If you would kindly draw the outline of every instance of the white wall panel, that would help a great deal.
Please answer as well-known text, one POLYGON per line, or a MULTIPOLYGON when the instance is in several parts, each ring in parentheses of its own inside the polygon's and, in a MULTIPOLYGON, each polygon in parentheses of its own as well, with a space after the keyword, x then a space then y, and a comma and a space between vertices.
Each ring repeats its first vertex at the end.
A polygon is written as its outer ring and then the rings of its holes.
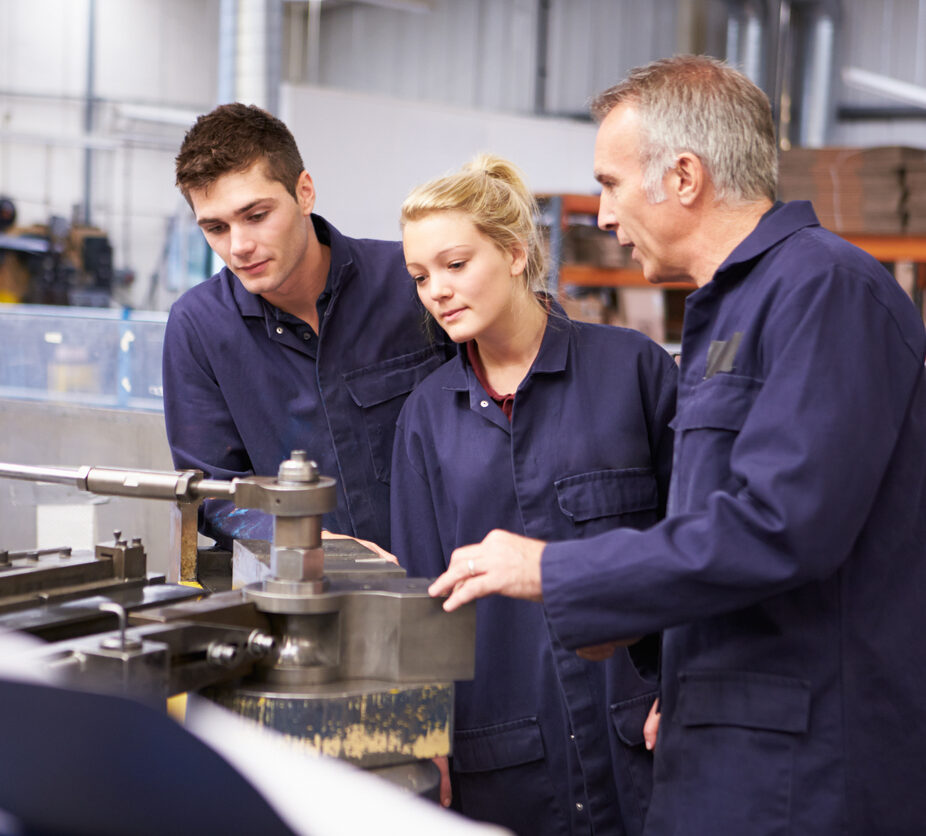
MULTIPOLYGON (((417 14, 357 4, 323 7, 320 51, 321 83, 339 88, 495 110, 534 112, 538 65, 539 3, 535 0, 432 0, 432 12, 417 14)), ((675 50, 678 0, 552 0, 549 21, 547 110, 562 113, 584 113, 586 101, 594 93, 616 82, 627 68, 675 50)), ((305 11, 290 3, 289 19, 304 21, 305 11)))
POLYGON ((42 93, 62 96, 82 94, 85 88, 86 66, 87 0, 32 0, 25 2, 14 0, 0 0, 0 90, 13 90, 24 93, 42 93))
POLYGON ((321 31, 321 83, 334 87, 497 110, 525 111, 532 109, 536 42, 536 3, 532 0, 432 0, 433 12, 413 13, 355 4, 324 10, 321 31))
POLYGON ((103 98, 197 106, 214 101, 217 81, 217 44, 218 4, 216 0, 97 0, 97 94, 103 98))
POLYGON ((547 109, 553 112, 568 113, 587 113, 587 101, 596 94, 618 82, 630 68, 676 53, 677 31, 677 0, 624 0, 618 3, 607 0, 553 0, 551 11, 550 42, 550 79, 548 87, 547 109))
POLYGON ((318 192, 317 211, 349 235, 395 239, 399 234, 398 218, 401 202, 413 186, 459 167, 479 152, 493 152, 505 156, 522 168, 530 186, 537 192, 589 192, 596 189, 592 168, 595 126, 570 120, 524 117, 496 114, 489 118, 481 111, 318 88, 285 86, 281 100, 284 119, 293 129, 318 192))

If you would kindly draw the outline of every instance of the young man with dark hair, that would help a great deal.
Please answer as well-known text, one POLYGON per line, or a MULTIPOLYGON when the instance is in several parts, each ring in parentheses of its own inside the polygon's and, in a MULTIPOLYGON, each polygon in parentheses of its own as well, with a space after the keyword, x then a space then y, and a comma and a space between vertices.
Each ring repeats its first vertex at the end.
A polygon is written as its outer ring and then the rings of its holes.
MULTIPOLYGON (((209 478, 230 479, 250 474, 273 475, 293 449, 305 449, 323 473, 337 479, 338 508, 323 519, 326 529, 389 546, 389 472, 395 424, 402 403, 415 385, 446 358, 443 340, 429 338, 423 327, 423 311, 406 270, 401 243, 347 238, 314 212, 316 193, 290 130, 279 120, 255 106, 228 103, 199 118, 187 134, 176 160, 177 182, 209 244, 227 265, 216 275, 185 293, 171 308, 164 341, 163 370, 166 427, 175 467, 201 469, 209 478)), ((235 538, 270 538, 273 520, 263 512, 236 510, 229 501, 213 500, 205 503, 200 530, 228 549, 235 538)))

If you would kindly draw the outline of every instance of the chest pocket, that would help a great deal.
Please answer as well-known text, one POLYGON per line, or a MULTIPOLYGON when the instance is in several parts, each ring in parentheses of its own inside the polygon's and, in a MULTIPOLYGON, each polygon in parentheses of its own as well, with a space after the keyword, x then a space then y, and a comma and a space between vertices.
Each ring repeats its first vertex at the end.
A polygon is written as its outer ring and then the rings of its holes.
POLYGON ((384 361, 344 374, 344 381, 353 401, 361 410, 376 478, 388 485, 390 478, 392 449, 397 419, 406 398, 417 384, 442 364, 443 359, 430 348, 384 361))
POLYGON ((748 377, 726 373, 716 375, 698 385, 686 398, 680 398, 680 410, 669 426, 677 432, 695 429, 713 429, 735 431, 740 430, 762 385, 762 381, 748 377))
POLYGON ((728 373, 718 373, 679 398, 679 412, 669 425, 675 432, 672 478, 668 510, 671 514, 702 509, 707 496, 715 490, 736 491, 738 484, 731 471, 731 460, 733 447, 763 384, 761 380, 728 373))
POLYGON ((594 471, 562 478, 554 482, 559 509, 574 523, 584 527, 598 520, 603 530, 619 524, 637 527, 655 522, 659 503, 657 480, 651 468, 625 468, 594 471))

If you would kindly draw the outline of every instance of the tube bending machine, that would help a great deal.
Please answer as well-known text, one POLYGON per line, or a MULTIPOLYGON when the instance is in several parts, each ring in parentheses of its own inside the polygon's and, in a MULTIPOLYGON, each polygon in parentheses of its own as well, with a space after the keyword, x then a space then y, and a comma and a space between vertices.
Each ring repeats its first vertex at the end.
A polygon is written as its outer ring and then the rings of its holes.
POLYGON ((0 628, 26 632, 47 642, 34 650, 35 662, 58 672, 73 686, 124 694, 161 707, 170 696, 195 691, 237 713, 320 752, 352 762, 425 796, 436 797, 439 778, 430 758, 449 754, 452 735, 454 681, 474 676, 475 608, 471 605, 448 615, 427 593, 427 580, 404 577, 404 571, 351 541, 324 541, 335 555, 349 542, 353 555, 326 558, 320 518, 336 504, 335 480, 321 475, 301 450, 280 465, 278 477, 252 477, 227 481, 205 479, 198 471, 166 472, 94 467, 66 468, 0 464, 0 477, 67 484, 90 493, 171 500, 172 547, 167 576, 147 573, 145 546, 116 532, 113 541, 96 546, 94 554, 73 553, 69 548, 24 552, 0 551, 0 628), (213 593, 178 583, 196 577, 197 507, 206 498, 232 499, 239 508, 261 509, 274 517, 266 577, 239 589, 213 593))

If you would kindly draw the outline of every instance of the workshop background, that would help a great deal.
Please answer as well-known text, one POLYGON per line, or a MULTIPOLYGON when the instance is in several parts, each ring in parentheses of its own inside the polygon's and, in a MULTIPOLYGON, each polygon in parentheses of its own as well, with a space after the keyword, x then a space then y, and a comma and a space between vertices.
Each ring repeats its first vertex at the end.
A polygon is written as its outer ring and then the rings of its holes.
MULTIPOLYGON (((541 197, 559 291, 575 316, 638 327, 669 345, 677 338, 685 289, 650 290, 616 245, 594 229, 596 184, 591 173, 595 127, 587 116, 587 101, 636 65, 677 52, 705 52, 730 60, 765 89, 774 105, 782 152, 782 198, 812 197, 825 224, 867 247, 889 265, 921 307, 926 247, 926 0, 235 0, 0 0, 0 462, 170 469, 161 409, 160 346, 166 312, 174 298, 218 268, 174 185, 173 160, 187 126, 220 101, 254 102, 278 114, 293 130, 318 191, 317 210, 350 236, 397 238, 399 205, 410 187, 489 149, 514 160, 541 197)), ((144 539, 155 570, 165 549, 165 509, 150 501, 80 496, 59 486, 0 482, 0 549, 31 548, 66 538, 76 548, 87 548, 115 526, 144 539)))

